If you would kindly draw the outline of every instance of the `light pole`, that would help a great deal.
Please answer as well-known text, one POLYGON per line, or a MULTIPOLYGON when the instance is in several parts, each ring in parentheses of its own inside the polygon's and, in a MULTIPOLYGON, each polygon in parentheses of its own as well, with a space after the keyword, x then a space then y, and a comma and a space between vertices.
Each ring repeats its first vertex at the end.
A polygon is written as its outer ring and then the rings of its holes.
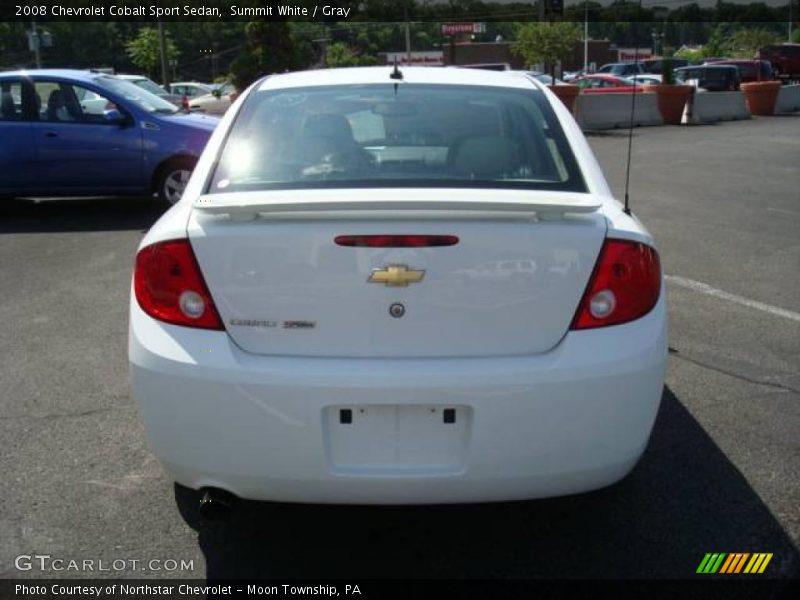
POLYGON ((162 85, 166 87, 169 83, 169 76, 166 46, 165 34, 163 21, 159 20, 158 25, 159 43, 160 55, 161 69, 162 85))
POLYGON ((29 33, 29 45, 30 49, 34 52, 36 67, 37 69, 41 69, 40 41, 40 40, 36 26, 35 21, 31 20, 31 29, 29 33))
POLYGON ((409 66, 412 64, 411 57, 411 47, 410 26, 408 14, 408 5, 407 2, 404 6, 405 36, 405 43, 407 58, 407 63, 409 66))
POLYGON ((653 56, 661 56, 663 53, 663 48, 664 44, 663 42, 665 34, 653 31, 651 35, 653 42, 653 56))
POLYGON ((584 74, 588 72, 588 0, 584 0, 584 55, 583 68, 584 74))

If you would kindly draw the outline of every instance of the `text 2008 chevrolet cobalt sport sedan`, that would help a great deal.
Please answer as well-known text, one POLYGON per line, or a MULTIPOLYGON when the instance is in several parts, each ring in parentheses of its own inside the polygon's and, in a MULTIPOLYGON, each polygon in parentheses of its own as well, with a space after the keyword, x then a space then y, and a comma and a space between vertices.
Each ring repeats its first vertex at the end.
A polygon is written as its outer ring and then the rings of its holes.
POLYGON ((146 234, 136 258, 130 314, 130 357, 133 387, 154 450, 175 480, 188 487, 221 489, 244 498, 325 503, 449 503, 539 498, 596 489, 621 479, 632 469, 647 444, 661 397, 666 356, 666 309, 659 259, 650 234, 615 201, 582 134, 560 101, 538 83, 523 76, 466 69, 376 67, 283 74, 258 81, 234 104, 212 136, 180 201, 146 234))

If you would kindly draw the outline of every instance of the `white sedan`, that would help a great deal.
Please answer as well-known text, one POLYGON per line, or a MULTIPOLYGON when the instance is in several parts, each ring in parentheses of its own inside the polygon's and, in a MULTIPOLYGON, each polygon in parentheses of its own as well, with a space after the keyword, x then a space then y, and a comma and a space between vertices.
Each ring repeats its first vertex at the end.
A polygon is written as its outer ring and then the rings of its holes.
POLYGON ((232 95, 235 90, 232 84, 228 82, 221 85, 213 89, 209 93, 193 97, 189 102, 189 110, 193 112, 199 112, 216 115, 223 115, 228 109, 232 102, 232 95))
POLYGON ((145 235, 136 258, 131 297, 129 352, 133 387, 154 452, 177 483, 206 491, 205 502, 234 497, 293 502, 402 504, 500 501, 565 495, 605 487, 626 476, 647 446, 662 394, 666 356, 667 317, 659 258, 650 235, 614 198, 583 135, 565 106, 540 83, 508 73, 451 68, 372 67, 279 74, 254 83, 235 103, 210 138, 181 199, 145 235), (511 261, 531 266, 523 275, 507 270, 488 278, 463 275, 511 261))

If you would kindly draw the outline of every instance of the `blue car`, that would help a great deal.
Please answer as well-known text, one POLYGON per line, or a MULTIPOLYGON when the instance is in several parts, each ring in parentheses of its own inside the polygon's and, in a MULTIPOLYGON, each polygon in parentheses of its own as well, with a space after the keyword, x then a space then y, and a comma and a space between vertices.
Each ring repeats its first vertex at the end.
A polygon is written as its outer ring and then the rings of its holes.
POLYGON ((157 195, 164 203, 173 204, 178 201, 197 160, 219 119, 180 111, 175 106, 126 80, 96 72, 58 69, 5 72, 0 74, 0 196, 38 196, 157 195))

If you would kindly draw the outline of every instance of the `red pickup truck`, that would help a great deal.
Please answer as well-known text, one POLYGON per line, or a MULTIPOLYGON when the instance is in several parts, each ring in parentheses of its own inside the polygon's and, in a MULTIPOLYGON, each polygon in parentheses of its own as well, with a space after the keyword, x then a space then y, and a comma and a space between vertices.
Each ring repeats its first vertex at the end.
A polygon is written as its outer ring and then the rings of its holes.
POLYGON ((741 83, 746 83, 758 81, 766 81, 774 79, 775 77, 773 68, 769 61, 765 60, 729 59, 724 60, 715 60, 713 61, 705 60, 703 64, 714 65, 725 65, 734 66, 739 70, 740 80, 741 83))
POLYGON ((767 60, 771 62, 776 77, 783 79, 800 79, 800 44, 794 43, 787 43, 783 44, 765 46, 758 51, 758 59, 767 60))

